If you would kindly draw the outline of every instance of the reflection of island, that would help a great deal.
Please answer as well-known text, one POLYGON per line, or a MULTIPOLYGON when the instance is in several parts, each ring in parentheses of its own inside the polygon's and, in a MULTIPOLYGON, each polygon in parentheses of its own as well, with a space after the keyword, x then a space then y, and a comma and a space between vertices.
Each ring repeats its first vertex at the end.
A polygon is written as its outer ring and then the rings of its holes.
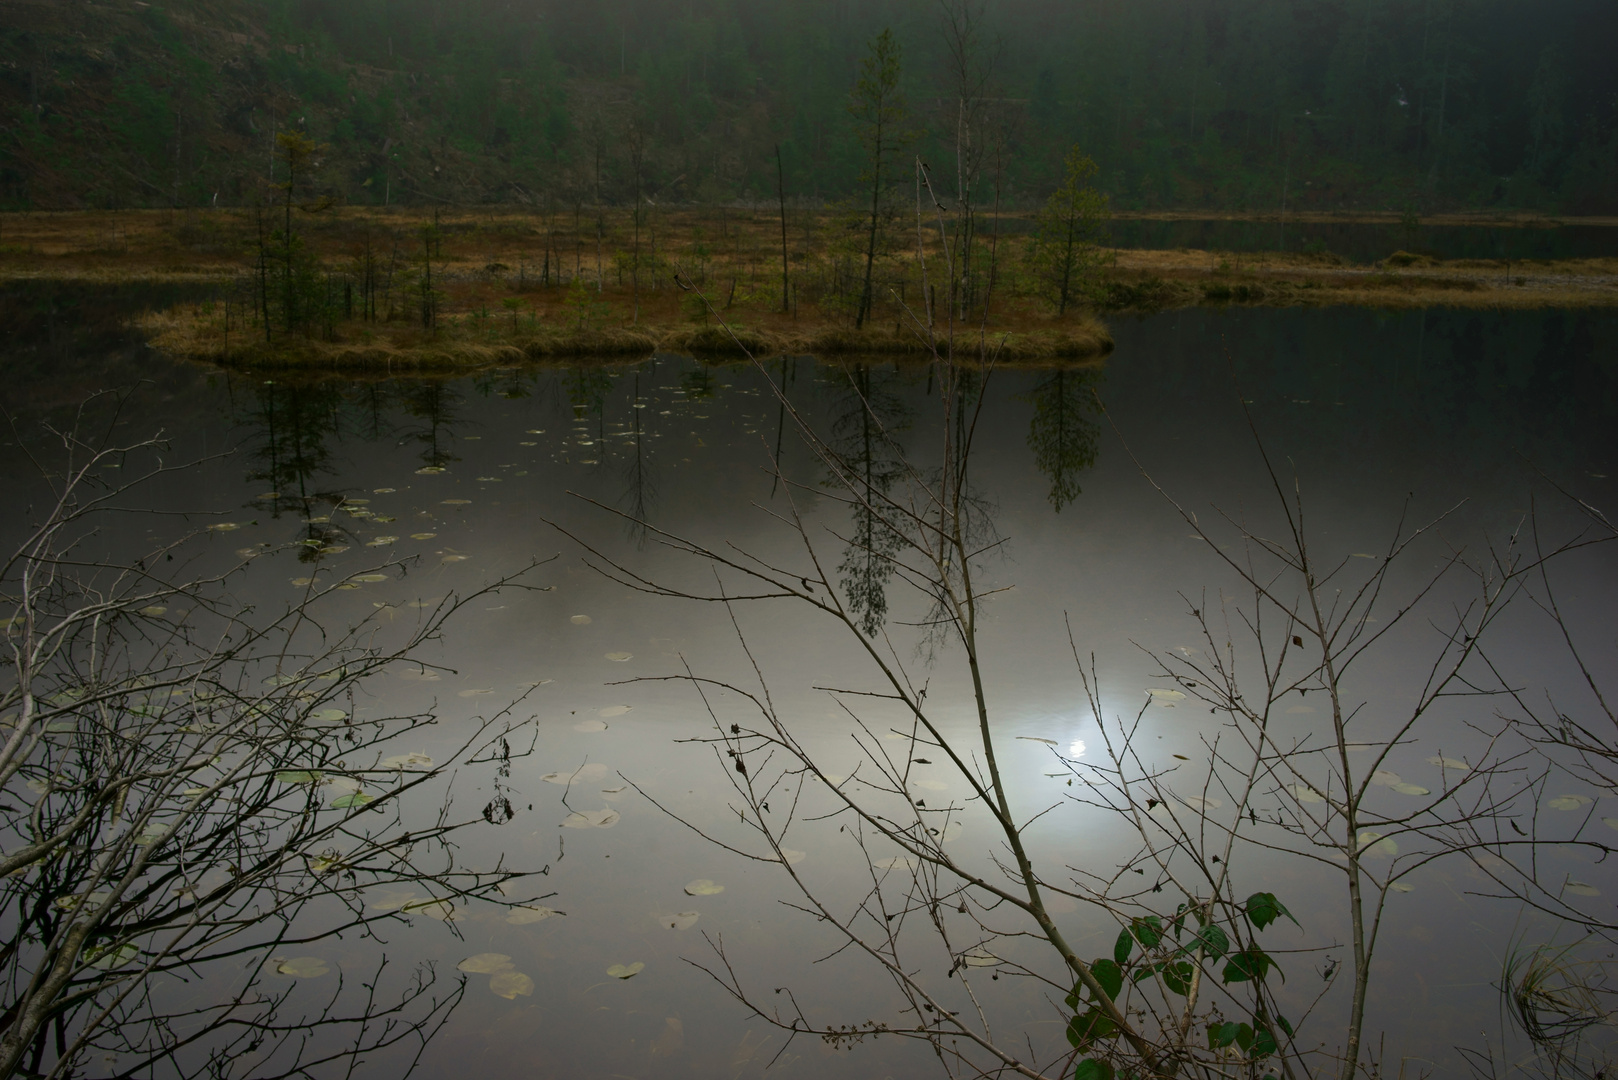
POLYGON ((416 428, 407 430, 405 440, 422 444, 421 459, 427 467, 442 468, 460 459, 444 445, 455 437, 450 427, 457 419, 461 398, 447 382, 439 380, 424 380, 404 384, 400 394, 406 413, 422 423, 416 428))
POLYGON ((1049 500, 1056 512, 1075 500, 1081 492, 1079 476, 1094 464, 1098 449, 1099 426, 1095 418, 1099 407, 1094 392, 1099 385, 1104 371, 1099 365, 1058 369, 1038 383, 1027 397, 1035 406, 1027 442, 1038 470, 1050 480, 1049 500))
POLYGON ((328 438, 335 433, 342 399, 339 389, 328 383, 304 385, 268 381, 256 387, 249 423, 258 428, 259 444, 251 453, 257 467, 248 473, 250 479, 270 482, 274 493, 266 500, 273 518, 289 507, 295 509, 306 519, 300 559, 313 562, 341 539, 341 533, 329 523, 329 515, 316 513, 319 502, 337 503, 341 496, 315 490, 316 477, 332 471, 328 438))
POLYGON ((829 447, 837 457, 843 479, 831 483, 847 483, 851 500, 852 530, 838 568, 839 582, 861 630, 875 638, 886 620, 887 606, 885 591, 902 538, 884 522, 883 498, 905 470, 904 450, 896 435, 908 426, 909 410, 892 388, 899 376, 890 366, 875 370, 864 364, 848 364, 831 381, 836 394, 829 447))

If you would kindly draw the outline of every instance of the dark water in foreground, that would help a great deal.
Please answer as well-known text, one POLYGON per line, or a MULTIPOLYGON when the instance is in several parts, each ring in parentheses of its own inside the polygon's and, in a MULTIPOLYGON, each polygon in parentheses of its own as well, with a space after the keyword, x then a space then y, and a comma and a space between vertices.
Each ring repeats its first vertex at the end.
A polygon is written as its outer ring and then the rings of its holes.
MULTIPOLYGON (((539 752, 513 770, 524 809, 512 823, 481 832, 469 860, 550 866, 558 918, 522 927, 479 917, 398 931, 386 949, 395 962, 503 952, 536 981, 534 995, 506 1001, 473 980, 466 1003, 423 1061, 427 1076, 758 1077, 783 1044, 687 961, 711 957, 700 933, 721 935, 740 976, 757 989, 789 986, 817 1020, 892 1017, 881 974, 846 955, 817 964, 833 940, 808 917, 781 904, 789 886, 780 870, 709 846, 623 785, 619 773, 694 823, 723 832, 730 820, 723 762, 684 740, 711 730, 701 699, 679 683, 612 684, 691 670, 740 681, 749 671, 722 609, 636 594, 593 573, 560 527, 647 576, 700 584, 710 577, 587 499, 644 518, 661 530, 794 559, 791 538, 763 512, 787 504, 765 470, 778 447, 798 505, 835 562, 847 513, 819 494, 820 474, 753 370, 664 357, 633 366, 492 373, 454 381, 304 382, 163 365, 138 350, 89 354, 85 340, 27 342, 29 375, 7 391, 14 412, 57 414, 74 390, 141 377, 129 428, 163 427, 182 451, 232 452, 152 495, 153 505, 224 511, 243 527, 214 540, 224 550, 299 540, 310 527, 295 492, 360 499, 387 523, 318 511, 348 538, 323 564, 334 576, 361 572, 384 557, 419 556, 411 575, 332 596, 334 619, 469 588, 538 557, 558 556, 535 576, 555 591, 502 596, 457 624, 430 658, 455 670, 430 686, 404 680, 377 687, 376 708, 435 704, 445 730, 538 679, 539 752), (622 814, 611 829, 560 829, 563 789, 540 776, 604 763, 609 778, 571 791, 573 807, 622 814), (666 929, 657 917, 690 910, 700 917, 687 929, 666 929), (722 883, 724 892, 690 897, 682 887, 696 878, 722 883), (607 977, 611 964, 645 964, 631 981, 607 977)), ((1245 397, 1272 456, 1301 477, 1319 549, 1341 559, 1383 549, 1408 498, 1413 521, 1463 503, 1443 526, 1445 541, 1474 545, 1521 522, 1539 472, 1607 509, 1618 477, 1618 317, 1592 314, 1191 310, 1114 323, 1117 350, 1102 368, 995 373, 978 430, 977 484, 1005 546, 983 571, 995 588, 984 636, 988 691, 1020 809, 1028 815, 1063 798, 1042 740, 1099 746, 1074 668, 1063 617, 1083 652, 1094 652, 1109 713, 1133 715, 1159 678, 1145 654, 1195 646, 1187 599, 1232 590, 1234 581, 1144 481, 1130 455, 1189 507, 1273 521, 1273 497, 1236 402, 1245 397), (1111 421, 1095 414, 1075 387, 1099 391, 1111 421)), ((1390 904, 1367 1030, 1412 1067, 1465 1075, 1453 1046, 1475 1043, 1481 1016, 1499 1015, 1494 980, 1514 929, 1549 933, 1509 904, 1481 898, 1482 877, 1463 864, 1435 863, 1390 904)), ((850 642, 806 612, 771 606, 738 613, 778 704, 832 763, 853 764, 847 718, 816 685, 876 686, 850 642)), ((1295 911, 1303 930, 1273 931, 1290 1001, 1326 993, 1308 1037, 1335 1046, 1347 987, 1320 978, 1328 960, 1346 958, 1340 889, 1330 870, 1256 858, 1256 876, 1295 911)), ((781 1076, 928 1076, 935 1067, 921 1047, 876 1043, 841 1052, 800 1040, 774 1063, 781 1076)), ((932 461, 939 427, 927 369, 873 365, 865 372, 910 454, 932 461)), ((1032 842, 1050 864, 1105 871, 1121 850, 1106 820, 1078 811, 1050 816, 1032 842)), ((797 406, 829 429, 852 430, 847 365, 771 364, 797 406)), ((1611 641, 1616 563, 1610 550, 1567 563, 1571 617, 1594 640, 1611 641)), ((804 875, 846 906, 863 867, 831 823, 792 833, 804 875)), ((979 978, 978 991, 995 1020, 1045 1048, 1061 1037, 1052 1007, 1034 987, 979 978)), ((1362 670, 1354 689, 1377 702, 1409 693, 1431 641, 1412 630, 1362 670)), ((1506 622, 1496 649, 1515 675, 1539 686, 1569 677, 1538 623, 1506 622)), ((1486 709, 1438 712, 1422 741, 1389 763, 1419 783, 1434 747, 1464 758, 1486 709)), ((1156 704, 1144 717, 1150 747, 1196 759, 1212 724, 1156 704)), ((258 604, 283 604, 310 566, 278 553, 254 561, 241 592, 258 604)), ((1086 956, 1108 954, 1118 927, 1097 912, 1068 910, 1058 920, 1086 956)), ((1618 875, 1581 857, 1553 855, 1604 895, 1618 897, 1618 875)), ((0 447, 7 504, 24 499, 31 483, 12 445, 0 447)), ((986 823, 966 814, 956 849, 984 860, 995 850, 986 823)), ((371 956, 370 946, 340 941, 321 951, 345 970, 371 956)), ((962 686, 947 650, 930 670, 944 702, 962 686)), ((935 765, 924 774, 930 792, 961 791, 960 778, 935 765)), ((1397 583, 1408 588, 1440 554, 1429 548, 1397 583)), ((1549 525, 1568 520, 1540 486, 1549 525)), ((1555 788, 1600 799, 1603 794, 1559 779, 1555 788)), ((735 696, 718 695, 719 716, 736 715, 735 696)), ((917 614, 895 594, 895 617, 917 614)), ((959 699, 942 714, 964 722, 959 699)), ((906 644, 903 659, 930 675, 906 644)))

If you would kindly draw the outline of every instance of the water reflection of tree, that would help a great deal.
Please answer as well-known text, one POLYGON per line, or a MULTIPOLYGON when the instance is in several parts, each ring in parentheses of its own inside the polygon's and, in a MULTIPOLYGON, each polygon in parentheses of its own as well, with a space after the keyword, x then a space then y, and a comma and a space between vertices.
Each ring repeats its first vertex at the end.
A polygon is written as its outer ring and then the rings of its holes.
POLYGON ((612 373, 600 369, 580 366, 573 369, 566 381, 566 391, 576 421, 585 421, 593 416, 596 421, 596 441, 601 444, 605 438, 604 421, 605 403, 614 386, 615 378, 612 373))
POLYGON ((300 560, 317 561, 326 548, 340 538, 340 532, 327 521, 316 521, 311 509, 321 500, 337 501, 338 497, 317 490, 317 477, 332 472, 330 440, 336 433, 343 400, 339 386, 329 383, 304 384, 270 381, 256 387, 248 423, 257 429, 257 447, 251 452, 255 467, 248 472, 250 479, 270 482, 275 494, 268 501, 271 516, 279 516, 284 509, 293 508, 306 519, 300 560))
POLYGON ((1035 406, 1027 440, 1036 466, 1050 481, 1049 500, 1057 513, 1081 493, 1079 477, 1094 464, 1097 455, 1099 427, 1095 419, 1097 407, 1094 391, 1101 379, 1102 369, 1097 366, 1058 369, 1038 383, 1027 397, 1035 406))
MULTIPOLYGON (((638 545, 644 545, 647 534, 647 523, 650 510, 657 497, 657 482, 650 466, 648 449, 645 443, 648 436, 643 418, 648 404, 640 396, 641 373, 637 369, 632 382, 632 396, 630 404, 630 443, 631 455, 624 465, 624 476, 626 487, 623 499, 626 505, 629 537, 638 545)), ((657 363, 654 359, 650 375, 655 373, 657 363)))
POLYGON ((406 440, 422 445, 421 459, 427 467, 441 468, 461 459, 447 448, 454 435, 452 427, 459 417, 460 396, 446 380, 424 380, 404 384, 399 393, 407 414, 419 422, 418 426, 407 431, 406 440))
POLYGON ((886 524, 878 504, 906 469, 903 447, 896 436, 909 425, 909 410, 894 388, 899 375, 891 368, 874 369, 866 364, 846 364, 832 382, 837 392, 831 428, 830 450, 836 454, 849 484, 852 525, 838 569, 839 583, 862 631, 875 638, 887 618, 886 587, 894 571, 893 559, 903 539, 886 524))

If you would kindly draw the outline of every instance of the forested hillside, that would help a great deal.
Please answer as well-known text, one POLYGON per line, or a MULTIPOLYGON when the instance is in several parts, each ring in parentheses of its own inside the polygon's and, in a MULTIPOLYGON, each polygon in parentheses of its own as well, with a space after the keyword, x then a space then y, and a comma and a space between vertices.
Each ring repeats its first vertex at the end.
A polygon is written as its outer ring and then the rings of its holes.
POLYGON ((1524 209, 1591 214, 1618 210, 1618 5, 1602 0, 990 0, 569 0, 0 0, 0 205, 10 208, 250 204, 272 183, 274 133, 295 128, 324 144, 318 183, 346 203, 549 202, 554 208, 629 201, 636 189, 657 203, 775 198, 778 158, 790 198, 832 200, 852 195, 862 166, 847 107, 861 59, 875 34, 891 26, 899 43, 910 128, 942 191, 955 191, 959 145, 966 143, 981 204, 995 186, 1006 203, 1025 206, 1054 188, 1065 150, 1077 143, 1099 164, 1098 184, 1120 209, 1524 209))

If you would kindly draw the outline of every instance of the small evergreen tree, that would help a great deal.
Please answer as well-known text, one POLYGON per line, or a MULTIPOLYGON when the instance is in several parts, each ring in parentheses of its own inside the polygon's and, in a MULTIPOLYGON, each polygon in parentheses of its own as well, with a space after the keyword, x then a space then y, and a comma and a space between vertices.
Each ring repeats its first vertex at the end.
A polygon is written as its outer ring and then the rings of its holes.
POLYGON ((1033 246, 1032 262, 1043 292, 1056 308, 1058 314, 1064 314, 1071 301, 1091 287, 1103 263, 1103 254, 1098 244, 1108 218, 1107 197, 1089 183, 1098 171, 1096 164, 1075 145, 1069 150, 1065 160, 1063 182, 1047 201, 1039 216, 1037 237, 1033 246))

